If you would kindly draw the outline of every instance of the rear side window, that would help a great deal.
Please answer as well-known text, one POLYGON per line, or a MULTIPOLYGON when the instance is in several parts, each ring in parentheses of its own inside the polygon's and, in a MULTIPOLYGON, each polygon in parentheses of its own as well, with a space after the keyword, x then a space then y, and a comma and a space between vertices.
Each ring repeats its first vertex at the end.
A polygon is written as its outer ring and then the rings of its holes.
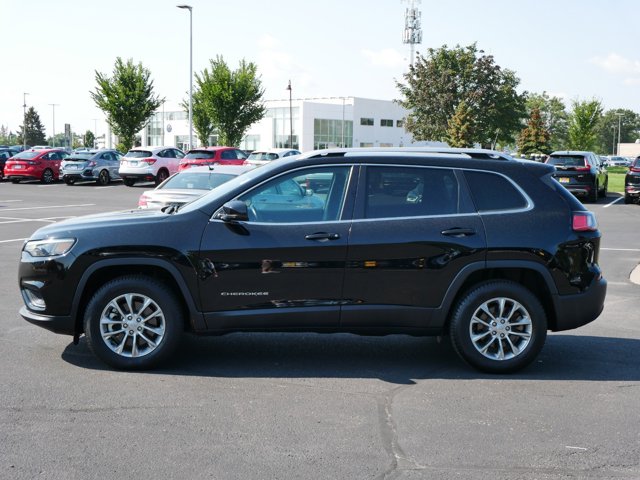
POLYGON ((458 182, 453 170, 449 169, 421 168, 409 167, 369 166, 367 170, 366 183, 365 218, 392 218, 455 214, 460 212, 460 191, 458 182))
POLYGON ((522 209, 528 207, 528 202, 522 194, 509 180, 502 176, 491 172, 465 171, 464 173, 472 195, 474 203, 478 212, 484 212, 510 210, 522 209))

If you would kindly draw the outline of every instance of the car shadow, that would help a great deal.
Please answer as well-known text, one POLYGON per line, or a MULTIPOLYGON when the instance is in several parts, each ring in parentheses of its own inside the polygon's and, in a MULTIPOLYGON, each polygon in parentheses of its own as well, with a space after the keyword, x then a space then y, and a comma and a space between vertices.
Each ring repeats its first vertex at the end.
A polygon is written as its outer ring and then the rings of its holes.
MULTIPOLYGON (((508 375, 492 375, 479 372, 464 364, 456 354, 446 338, 440 343, 435 337, 412 337, 401 335, 378 337, 364 337, 346 334, 274 333, 240 333, 217 337, 185 336, 179 350, 164 368, 143 372, 147 374, 231 378, 376 378, 390 383, 406 385, 424 379, 500 379, 606 381, 640 381, 640 340, 636 339, 550 334, 543 350, 534 363, 522 371, 508 375)), ((62 359, 78 367, 95 370, 111 370, 91 354, 84 336, 78 345, 69 344, 62 354, 62 359)))

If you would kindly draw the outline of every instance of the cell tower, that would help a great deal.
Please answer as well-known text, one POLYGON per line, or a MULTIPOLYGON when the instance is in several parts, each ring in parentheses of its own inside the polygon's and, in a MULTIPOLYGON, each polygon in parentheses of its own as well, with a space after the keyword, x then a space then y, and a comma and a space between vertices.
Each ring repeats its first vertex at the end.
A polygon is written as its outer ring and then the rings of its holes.
POLYGON ((417 9, 416 5, 421 3, 420 0, 403 0, 403 2, 407 2, 410 6, 406 9, 405 16, 405 26, 403 36, 403 44, 410 44, 410 65, 413 65, 414 58, 415 44, 422 44, 421 16, 421 12, 417 9))

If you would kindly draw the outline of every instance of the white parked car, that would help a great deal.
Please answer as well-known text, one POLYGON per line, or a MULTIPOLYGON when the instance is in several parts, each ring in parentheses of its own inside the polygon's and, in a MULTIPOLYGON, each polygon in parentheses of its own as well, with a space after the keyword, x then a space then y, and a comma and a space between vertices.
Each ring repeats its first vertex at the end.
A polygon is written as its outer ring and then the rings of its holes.
POLYGON ((119 174, 126 186, 132 186, 138 181, 153 181, 158 185, 178 171, 178 166, 180 161, 185 155, 182 151, 174 147, 135 147, 127 152, 120 162, 119 174))
POLYGON ((623 166, 625 167, 629 166, 631 162, 628 158, 620 156, 609 156, 608 159, 607 166, 623 166))
POLYGON ((299 150, 284 148, 274 148, 266 150, 257 150, 251 153, 245 161, 244 163, 248 165, 258 166, 266 164, 277 159, 301 154, 299 150))
POLYGON ((194 167, 184 170, 170 177, 154 189, 143 192, 140 197, 138 203, 139 208, 159 209, 169 205, 180 206, 193 200, 207 193, 216 187, 254 168, 253 166, 241 165, 209 165, 211 166, 194 167))

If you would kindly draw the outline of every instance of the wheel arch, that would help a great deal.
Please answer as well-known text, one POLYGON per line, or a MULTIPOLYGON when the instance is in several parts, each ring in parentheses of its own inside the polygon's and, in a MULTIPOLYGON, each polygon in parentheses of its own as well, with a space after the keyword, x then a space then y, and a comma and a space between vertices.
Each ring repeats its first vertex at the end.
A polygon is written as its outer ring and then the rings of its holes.
POLYGON ((115 278, 133 274, 144 275, 157 279, 168 285, 175 294, 184 315, 185 329, 191 329, 196 330, 204 327, 203 315, 197 309, 195 300, 175 267, 161 260, 153 259, 138 259, 124 258, 106 260, 94 264, 85 271, 78 284, 73 300, 71 316, 74 320, 76 339, 83 331, 83 316, 88 303, 91 297, 100 286, 115 278))
POLYGON ((544 308, 549 329, 553 330, 557 323, 556 311, 553 297, 558 294, 555 284, 551 275, 544 266, 528 261, 496 261, 485 264, 480 263, 469 265, 462 271, 458 275, 449 288, 442 303, 440 310, 440 316, 435 320, 443 327, 443 331, 448 331, 450 321, 453 310, 461 298, 474 287, 480 283, 492 280, 511 280, 523 286, 532 292, 538 299, 544 308))

